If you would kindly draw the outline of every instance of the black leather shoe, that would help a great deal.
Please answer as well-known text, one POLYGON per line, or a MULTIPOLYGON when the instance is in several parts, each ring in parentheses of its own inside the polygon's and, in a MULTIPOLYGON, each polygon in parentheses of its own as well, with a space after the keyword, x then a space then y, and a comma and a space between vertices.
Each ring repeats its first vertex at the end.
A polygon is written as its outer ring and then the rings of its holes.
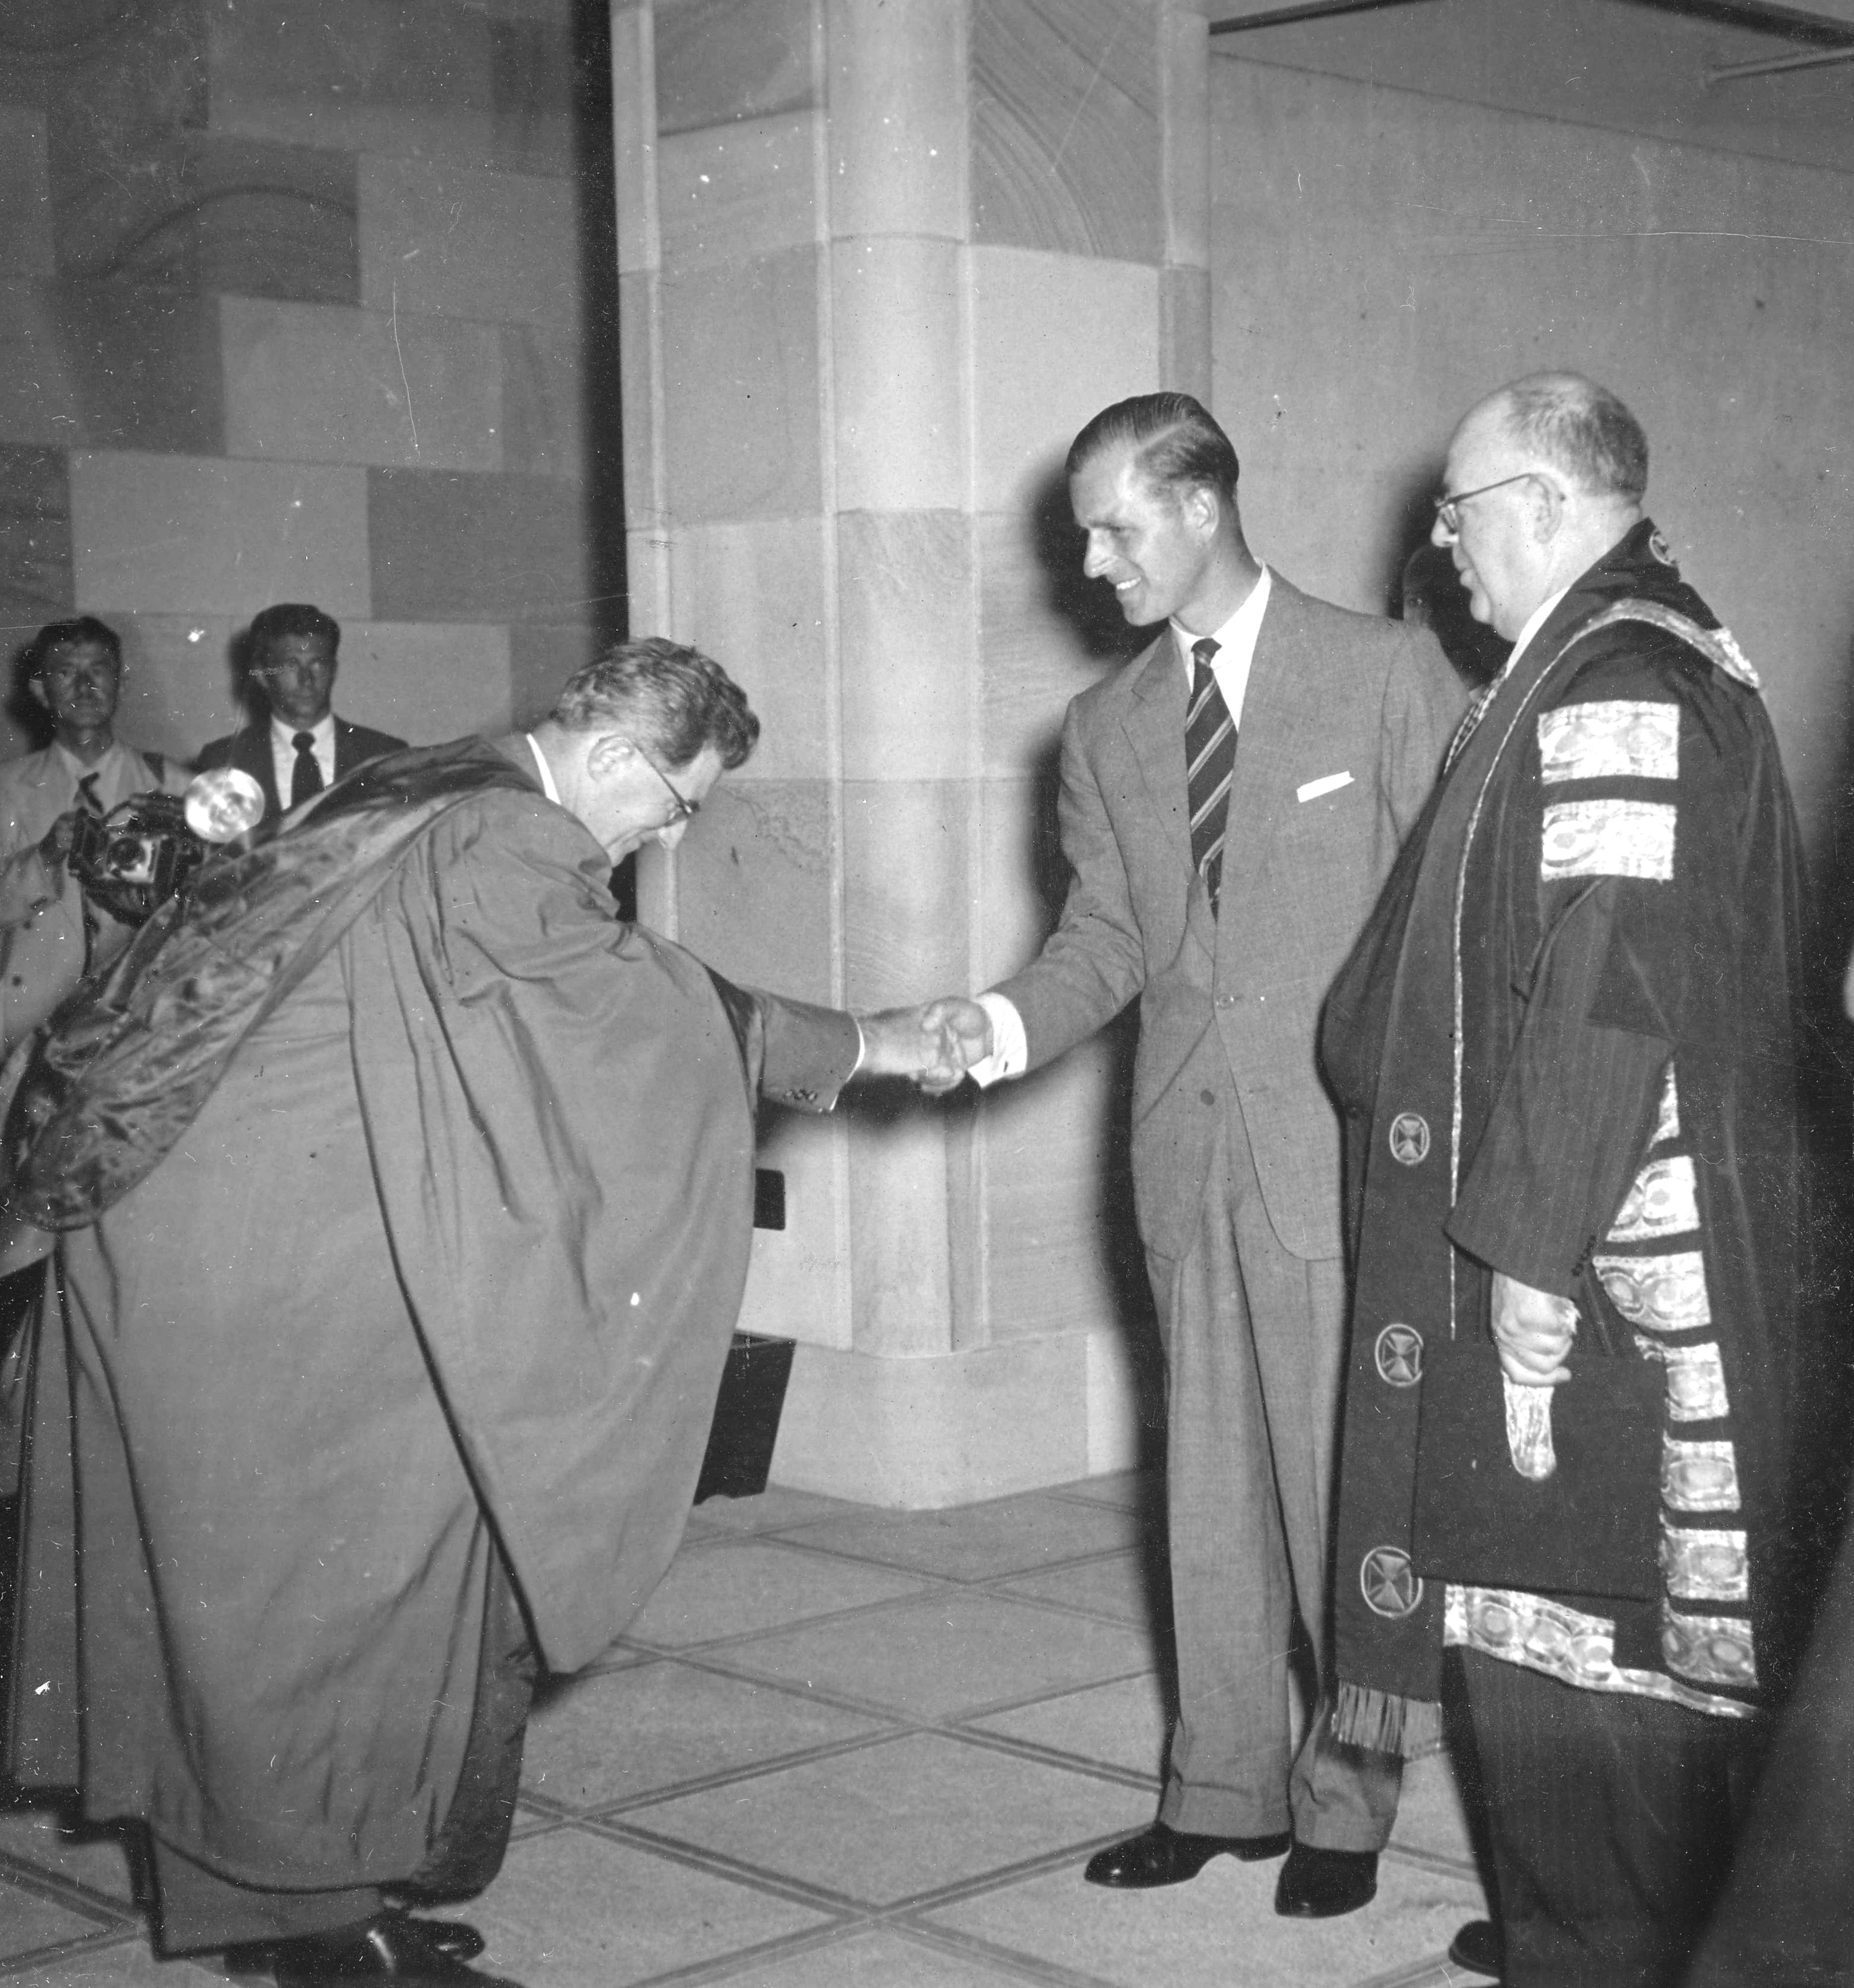
MULTIPOLYGON (((388 1910, 363 1925, 339 1932, 279 1942, 268 1949, 269 1963, 277 1988, 342 1988, 351 1983, 389 1980, 402 1983, 402 1988, 519 1988, 519 1983, 469 1967, 442 1942, 451 1929, 441 1922, 427 1922, 388 1910)), ((475 1939, 474 1929, 464 1926, 461 1931, 475 1939)))
MULTIPOLYGON (((415 1922, 420 1936, 437 1951, 451 1959, 465 1963, 478 1956, 486 1949, 484 1938, 476 1928, 462 1921, 421 1918, 415 1922)), ((273 1969, 276 1946, 253 1943, 228 1949, 224 1957, 228 1970, 235 1976, 268 1976, 273 1969)), ((411 1916, 397 1905, 389 1905, 386 1909, 392 1918, 401 1919, 411 1916)))
POLYGON ((1498 1926, 1491 1920, 1481 1919, 1464 1923, 1451 1942, 1447 1954, 1449 1962, 1464 1970, 1498 1980, 1504 1973, 1504 1944, 1498 1926))
POLYGON ((1214 1856, 1227 1854, 1244 1861, 1265 1860, 1287 1852, 1292 1839, 1288 1832, 1252 1837, 1231 1837, 1177 1831, 1160 1821, 1143 1831, 1095 1854, 1084 1869, 1085 1880, 1097 1885, 1125 1888, 1151 1888, 1183 1883, 1195 1877, 1214 1856))
MULTIPOLYGON (((464 1922, 419 1917, 411 1921, 438 1951, 458 1961, 469 1961, 485 1952, 486 1942, 477 1929, 464 1922)), ((411 1919, 412 1915, 388 1908, 394 1917, 411 1919)))
POLYGON ((1278 1914, 1294 1918, 1321 1919, 1340 1915, 1360 1909, 1373 1898, 1376 1889, 1377 1854, 1322 1848, 1295 1841, 1278 1881, 1274 1909, 1278 1914))

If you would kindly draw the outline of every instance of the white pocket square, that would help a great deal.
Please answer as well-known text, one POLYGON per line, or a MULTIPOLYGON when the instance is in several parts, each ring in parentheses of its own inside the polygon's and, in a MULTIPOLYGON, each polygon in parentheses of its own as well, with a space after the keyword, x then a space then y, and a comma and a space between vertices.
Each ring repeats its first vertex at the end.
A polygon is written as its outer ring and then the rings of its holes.
POLYGON ((1349 770, 1312 780, 1297 788, 1296 800, 1301 803, 1311 801, 1343 788, 1352 783, 1353 776, 1349 770))

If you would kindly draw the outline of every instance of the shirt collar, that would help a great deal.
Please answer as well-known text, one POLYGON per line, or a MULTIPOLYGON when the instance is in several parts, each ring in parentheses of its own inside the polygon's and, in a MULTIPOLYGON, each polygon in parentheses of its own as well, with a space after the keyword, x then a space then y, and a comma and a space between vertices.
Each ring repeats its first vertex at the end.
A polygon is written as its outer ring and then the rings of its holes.
POLYGON ((292 749, 296 733, 305 728, 308 730, 317 749, 332 746, 334 732, 334 718, 331 709, 316 725, 306 728, 292 725, 273 715, 272 722, 273 741, 287 750, 292 749))
POLYGON ((1508 658, 1507 668, 1510 669, 1528 645, 1531 640, 1571 590, 1568 584, 1548 597, 1535 608, 1519 632, 1508 658))
MULTIPOLYGON (((1232 664, 1244 667, 1251 660, 1271 590, 1271 574, 1265 564, 1253 588, 1234 613, 1218 628, 1208 632, 1218 644, 1217 664, 1220 669, 1232 664)), ((1178 652, 1188 674, 1194 668, 1193 645, 1203 637, 1187 630, 1174 620, 1170 624, 1178 652)))
MULTIPOLYGON (((53 740, 53 749, 69 773, 74 784, 91 775, 106 776, 113 769, 124 750, 120 742, 113 741, 93 765, 86 766, 59 742, 53 740)), ((100 776, 98 783, 100 788, 106 783, 100 776)))
POLYGON ((563 805, 549 762, 532 734, 527 732, 525 735, 534 759, 545 797, 556 805, 563 805))

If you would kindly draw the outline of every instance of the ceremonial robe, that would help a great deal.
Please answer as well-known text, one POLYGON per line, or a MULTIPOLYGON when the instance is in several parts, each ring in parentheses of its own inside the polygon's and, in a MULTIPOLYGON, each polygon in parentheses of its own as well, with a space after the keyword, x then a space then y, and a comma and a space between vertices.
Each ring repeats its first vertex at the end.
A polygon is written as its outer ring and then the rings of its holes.
MULTIPOLYGON (((1750 668, 1644 521, 1572 587, 1457 739, 1444 779, 1329 1002, 1322 1051, 1348 1120, 1348 1187, 1358 1256, 1336 1579, 1342 1738, 1414 1750, 1437 1695, 1444 1641, 1491 1665, 1525 1733, 1571 1733, 1619 1800, 1674 1750, 1746 1719, 1768 1688, 1778 1648, 1806 1202, 1799 1105, 1801 871, 1795 823, 1774 738, 1750 668), (1538 1497, 1579 1489, 1586 1513, 1618 1516, 1624 1551, 1599 1570, 1589 1533, 1516 1513, 1490 1548, 1494 1571, 1463 1575, 1459 1533, 1512 1479, 1504 1387, 1489 1351, 1467 1391, 1499 1484, 1465 1469, 1424 1425, 1442 1410, 1439 1364, 1457 1347, 1487 1347, 1493 1271, 1574 1301, 1581 1319, 1565 1384, 1548 1393, 1562 1476, 1538 1497), (1645 1422, 1625 1441, 1577 1456, 1570 1441, 1639 1361, 1662 1377, 1645 1422), (1570 1689, 1584 1705, 1525 1696, 1515 1672, 1570 1689), (1444 1526, 1419 1533, 1412 1512, 1430 1493, 1444 1526), (1502 1578, 1521 1558, 1549 1577, 1502 1578)), ((1650 1980, 1675 1960, 1722 1831, 1658 1785, 1634 1821, 1562 1816, 1526 1850, 1575 1866, 1582 1831, 1601 1871, 1535 1914, 1498 1833, 1525 1806, 1494 1801, 1510 1980, 1650 1980), (1560 1947, 1586 1909, 1605 1920, 1572 1959, 1560 1947), (1619 1897, 1666 1850, 1667 1875, 1619 1897)), ((1484 1767, 1497 1779, 1516 1729, 1475 1712, 1484 1767)), ((1730 1801, 1734 1761, 1698 1746, 1695 1771, 1730 1801)))
POLYGON ((850 1018, 721 987, 692 956, 614 916, 605 854, 576 820, 542 797, 520 740, 432 749, 329 791, 307 819, 201 886, 241 911, 200 970, 126 994, 177 1047, 268 974, 284 993, 258 1000, 191 1121, 154 1125, 158 1157, 93 1220, 66 1233, 58 1256, 71 1371, 62 1393, 54 1338, 37 1377, 20 1654, 15 1706, 13 1770, 29 1783, 62 1779, 80 1679, 83 1809, 93 1819, 137 1819, 190 1862, 237 1885, 298 1890, 400 1884, 426 1868, 457 1791, 477 1692, 486 1601, 499 1555, 546 1665, 572 1671, 606 1648, 652 1590, 682 1531, 745 1277, 751 1220, 753 1084, 790 1103, 826 1107, 857 1059, 850 1018), (52 1665, 73 1570, 59 1544, 59 1469, 75 1435, 78 1676, 52 1665), (272 948, 263 914, 308 874, 316 887, 272 948), (321 844, 360 833, 372 856, 305 872, 321 844), (307 961, 289 950, 330 904, 346 925, 307 961))

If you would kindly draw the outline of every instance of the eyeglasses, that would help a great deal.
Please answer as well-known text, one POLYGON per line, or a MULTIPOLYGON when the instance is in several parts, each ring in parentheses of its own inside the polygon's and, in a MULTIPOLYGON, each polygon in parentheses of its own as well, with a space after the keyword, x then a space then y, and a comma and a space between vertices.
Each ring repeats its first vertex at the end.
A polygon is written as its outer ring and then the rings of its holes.
POLYGON ((1538 476, 1540 472, 1529 470, 1468 491, 1450 493, 1433 500, 1436 516, 1444 529, 1452 535, 1457 535, 1460 529, 1459 506, 1474 498, 1521 481, 1538 476))
POLYGON ((700 811, 701 803, 683 794, 669 779, 652 756, 633 740, 630 742, 638 756, 655 775, 672 798, 675 809, 667 820, 660 826, 664 829, 675 827, 697 816, 700 811))

